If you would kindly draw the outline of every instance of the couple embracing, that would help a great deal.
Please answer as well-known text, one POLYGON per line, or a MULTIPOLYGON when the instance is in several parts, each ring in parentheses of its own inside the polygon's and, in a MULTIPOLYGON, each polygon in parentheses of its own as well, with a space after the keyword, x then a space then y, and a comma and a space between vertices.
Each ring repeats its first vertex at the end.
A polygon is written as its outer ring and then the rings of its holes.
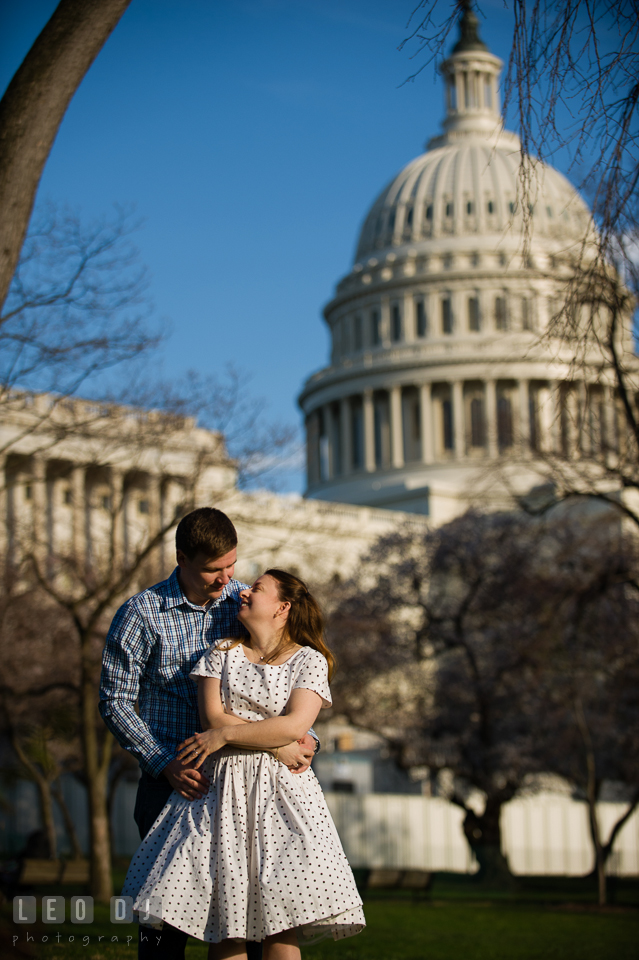
POLYGON ((361 900, 317 780, 308 766, 319 743, 311 730, 321 708, 331 705, 329 679, 334 661, 324 642, 322 613, 302 580, 282 570, 268 570, 250 587, 233 579, 237 534, 227 515, 213 508, 201 508, 181 519, 176 532, 177 567, 169 578, 128 600, 114 617, 103 653, 100 715, 123 747, 137 758, 142 769, 134 815, 143 840, 130 865, 123 891, 144 923, 144 904, 161 904, 162 930, 140 926, 139 960, 182 960, 188 935, 209 943, 209 960, 300 960, 299 943, 330 936, 336 939, 358 933, 364 926, 361 900))

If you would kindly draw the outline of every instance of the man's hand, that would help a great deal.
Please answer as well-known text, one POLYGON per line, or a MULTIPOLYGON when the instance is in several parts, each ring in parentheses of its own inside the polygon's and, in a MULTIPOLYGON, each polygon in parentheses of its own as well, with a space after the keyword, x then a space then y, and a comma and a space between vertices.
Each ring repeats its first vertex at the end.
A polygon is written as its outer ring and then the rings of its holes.
POLYGON ((278 760, 286 766, 293 774, 301 773, 307 770, 313 756, 314 747, 307 747, 299 740, 278 749, 278 760))
POLYGON ((307 733, 304 737, 298 740, 298 744, 308 752, 304 763, 293 771, 295 773, 303 773, 308 769, 310 765, 315 752, 316 741, 313 736, 307 733))
POLYGON ((176 759, 167 764, 162 772, 174 789, 187 799, 191 800, 198 799, 205 795, 209 787, 209 781, 200 771, 182 763, 176 759))

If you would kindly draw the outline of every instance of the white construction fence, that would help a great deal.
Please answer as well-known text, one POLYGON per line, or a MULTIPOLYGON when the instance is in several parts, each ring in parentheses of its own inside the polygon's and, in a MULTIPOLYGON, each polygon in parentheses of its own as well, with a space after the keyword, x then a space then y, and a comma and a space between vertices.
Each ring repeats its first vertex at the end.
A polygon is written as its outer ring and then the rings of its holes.
MULTIPOLYGON (((462 830, 463 810, 443 799, 411 795, 326 793, 326 798, 352 867, 473 873, 477 866, 462 830)), ((503 849, 514 875, 585 875, 592 869, 594 856, 589 833, 586 805, 559 794, 541 793, 505 804, 502 816, 503 849)), ((20 782, 5 794, 5 805, 0 815, 0 843, 5 853, 18 852, 29 834, 39 827, 37 795, 33 783, 20 782)), ((128 782, 120 784, 115 799, 113 821, 115 853, 130 856, 138 845, 138 832, 132 817, 137 784, 128 782)), ((635 811, 618 835, 608 866, 610 875, 639 876, 639 811, 635 811)), ((82 845, 86 848, 88 837, 84 789, 69 777, 64 784, 64 790, 82 845)), ((597 810, 605 839, 625 808, 624 804, 602 803, 597 810)), ((60 841, 64 849, 64 830, 59 822, 60 841)))

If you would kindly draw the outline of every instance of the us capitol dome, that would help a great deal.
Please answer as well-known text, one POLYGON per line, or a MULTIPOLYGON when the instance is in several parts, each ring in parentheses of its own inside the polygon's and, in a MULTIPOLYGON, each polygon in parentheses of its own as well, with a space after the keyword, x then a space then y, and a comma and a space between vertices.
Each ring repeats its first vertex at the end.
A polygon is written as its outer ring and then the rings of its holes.
POLYGON ((377 197, 363 223, 352 269, 340 282, 324 313, 332 341, 331 364, 308 378, 299 398, 306 422, 308 497, 427 514, 438 524, 465 510, 477 492, 480 479, 496 465, 511 465, 511 482, 521 492, 540 482, 534 467, 537 452, 561 449, 568 454, 575 439, 569 414, 586 389, 592 424, 589 443, 600 444, 615 415, 613 381, 600 377, 591 386, 570 382, 570 354, 541 336, 558 305, 563 285, 557 265, 579 255, 592 224, 589 210, 567 179, 554 169, 534 160, 526 160, 530 186, 525 219, 520 202, 520 140, 501 123, 498 82, 502 63, 478 37, 476 15, 467 7, 461 16, 459 40, 442 66, 447 110, 442 132, 428 142, 426 152, 409 163, 377 197), (524 244, 524 218, 529 224, 528 244, 524 244))

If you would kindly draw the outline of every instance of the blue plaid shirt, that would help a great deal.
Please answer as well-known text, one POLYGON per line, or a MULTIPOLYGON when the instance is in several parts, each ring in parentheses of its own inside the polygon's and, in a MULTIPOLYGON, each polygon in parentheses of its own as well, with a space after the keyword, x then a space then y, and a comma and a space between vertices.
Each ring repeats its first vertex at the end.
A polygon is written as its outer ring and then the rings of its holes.
POLYGON ((175 756, 177 745, 200 728, 197 707, 197 683, 189 677, 190 671, 211 645, 222 638, 244 636, 245 630, 237 619, 240 602, 239 592, 247 586, 233 579, 224 587, 222 594, 205 609, 188 601, 179 584, 176 568, 169 578, 130 598, 117 612, 110 627, 104 650, 100 689, 100 713, 106 725, 122 746, 136 757, 144 770, 156 777, 175 756))

